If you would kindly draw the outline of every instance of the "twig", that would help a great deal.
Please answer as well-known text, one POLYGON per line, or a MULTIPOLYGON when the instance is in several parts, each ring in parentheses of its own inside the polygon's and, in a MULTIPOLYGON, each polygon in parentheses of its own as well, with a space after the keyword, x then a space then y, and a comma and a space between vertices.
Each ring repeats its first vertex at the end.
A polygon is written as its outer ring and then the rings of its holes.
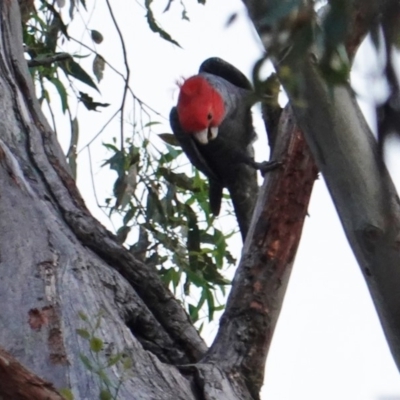
POLYGON ((127 93, 129 87, 130 71, 129 64, 127 58, 127 53, 124 39, 121 31, 115 17, 110 4, 109 0, 105 0, 107 5, 113 22, 119 36, 122 48, 124 62, 126 70, 126 75, 124 78, 124 82, 125 82, 120 110, 121 117, 120 122, 120 141, 121 151, 124 147, 124 111, 127 93))
POLYGON ((47 66, 48 66, 56 62, 63 61, 67 60, 72 58, 70 54, 66 53, 61 53, 42 58, 39 58, 28 60, 27 59, 28 67, 47 66))

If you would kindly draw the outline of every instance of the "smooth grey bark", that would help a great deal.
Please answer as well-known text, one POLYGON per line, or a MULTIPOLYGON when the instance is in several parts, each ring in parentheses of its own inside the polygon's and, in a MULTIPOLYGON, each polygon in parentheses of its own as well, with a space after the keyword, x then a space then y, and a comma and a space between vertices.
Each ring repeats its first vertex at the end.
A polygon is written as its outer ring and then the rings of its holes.
MULTIPOLYGON (((278 75, 283 67, 295 72, 300 85, 296 94, 291 86, 282 81, 289 98, 292 103, 298 124, 303 131, 318 166, 324 177, 348 239, 363 273, 376 308, 392 353, 399 370, 400 368, 400 234, 400 208, 397 194, 386 168, 382 166, 377 154, 377 144, 359 108, 349 85, 338 86, 330 89, 321 77, 315 65, 315 55, 311 53, 301 59, 291 57, 290 52, 285 59, 276 64, 278 75)), ((353 1, 352 25, 346 43, 351 57, 371 26, 378 23, 381 16, 395 0, 370 0, 365 2, 353 1)), ((263 38, 262 15, 259 11, 268 9, 268 0, 244 0, 252 20, 261 38, 263 38)))
MULTIPOLYGON (((193 362, 207 349, 180 305, 163 285, 156 273, 137 261, 96 221, 91 217, 77 191, 66 164, 64 155, 40 110, 23 54, 18 5, 16 1, 1 1, 0 6, 0 301, 0 346, 12 354, 26 367, 58 388, 70 388, 76 399, 96 399, 99 395, 98 377, 88 371, 80 359, 79 354, 89 354, 88 343, 76 334, 76 328, 85 328, 77 313, 83 311, 93 321, 100 309, 104 315, 99 334, 110 350, 126 352, 132 358, 132 367, 126 377, 119 394, 119 399, 196 399, 196 390, 190 375, 186 378, 173 364, 193 362), (107 259, 96 247, 108 253, 107 259), (147 291, 149 295, 138 294, 147 291)), ((117 365, 107 371, 108 377, 116 383, 122 371, 117 365)))

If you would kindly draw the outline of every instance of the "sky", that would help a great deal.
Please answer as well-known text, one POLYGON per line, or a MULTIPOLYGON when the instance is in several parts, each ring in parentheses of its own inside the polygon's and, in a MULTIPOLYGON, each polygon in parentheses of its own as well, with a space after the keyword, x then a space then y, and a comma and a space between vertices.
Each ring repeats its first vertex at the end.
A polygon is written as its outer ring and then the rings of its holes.
MULTIPOLYGON (((400 400, 400 379, 383 335, 382 330, 362 275, 349 246, 322 177, 314 185, 307 219, 281 314, 274 336, 267 362, 265 383, 262 392, 262 400, 400 400)), ((262 48, 248 20, 242 4, 239 0, 224 1, 208 0, 206 6, 199 5, 194 1, 185 0, 190 22, 180 20, 180 4, 175 0, 169 13, 161 13, 167 1, 154 2, 154 11, 163 27, 180 43, 182 49, 164 41, 147 27, 144 8, 139 3, 126 0, 111 3, 126 41, 131 73, 131 83, 136 95, 160 112, 162 116, 156 119, 163 124, 153 127, 157 133, 171 132, 167 119, 170 109, 176 102, 178 80, 196 73, 202 61, 211 56, 221 57, 233 64, 249 76, 256 60, 260 57, 262 48), (228 29, 226 22, 231 13, 239 13, 235 21, 228 29)), ((119 104, 123 82, 107 67, 104 80, 101 84, 101 97, 85 88, 96 100, 113 104, 99 114, 79 109, 80 127, 80 149, 95 136, 108 116, 112 114, 119 104)), ((374 125, 374 118, 368 102, 382 95, 380 78, 368 43, 356 61, 353 75, 356 91, 361 95, 368 122, 374 125)), ((122 72, 123 62, 117 33, 111 27, 111 21, 103 1, 97 0, 91 13, 88 28, 100 30, 105 41, 96 49, 122 72)), ((116 120, 90 148, 95 178, 106 185, 97 184, 97 195, 101 199, 110 195, 111 182, 115 179, 113 173, 99 167, 108 155, 101 144, 117 134, 118 124, 116 120)), ((109 227, 109 222, 96 207, 91 183, 89 162, 85 148, 79 155, 78 185, 87 204, 95 216, 109 227)), ((254 110, 259 138, 255 145, 258 161, 265 160, 268 153, 265 136, 258 112, 254 110)), ((400 188, 399 160, 400 145, 393 143, 388 158, 393 178, 400 188)), ((60 117, 59 139, 64 149, 68 146, 68 123, 60 117)), ((206 332, 206 340, 210 344, 217 328, 215 323, 206 332)), ((81 29, 83 20, 77 17, 75 28, 81 29)), ((82 65, 90 66, 90 58, 82 60, 82 65)), ((126 118, 133 118, 133 110, 126 118)), ((69 32, 76 32, 73 25, 69 32)))

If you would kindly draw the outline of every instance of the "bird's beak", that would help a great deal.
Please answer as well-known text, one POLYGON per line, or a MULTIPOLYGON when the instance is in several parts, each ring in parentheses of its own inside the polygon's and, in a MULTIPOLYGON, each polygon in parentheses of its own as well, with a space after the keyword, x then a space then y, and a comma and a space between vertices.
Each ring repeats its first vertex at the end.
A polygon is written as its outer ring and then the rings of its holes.
POLYGON ((204 145, 208 143, 208 129, 206 129, 198 132, 194 132, 193 134, 195 138, 199 143, 204 145))
POLYGON ((210 127, 206 129, 198 132, 195 132, 194 135, 197 141, 202 144, 204 145, 208 143, 209 141, 213 140, 217 137, 218 133, 218 127, 210 127))
POLYGON ((210 127, 208 133, 208 138, 209 140, 213 140, 217 137, 218 133, 218 127, 210 127))

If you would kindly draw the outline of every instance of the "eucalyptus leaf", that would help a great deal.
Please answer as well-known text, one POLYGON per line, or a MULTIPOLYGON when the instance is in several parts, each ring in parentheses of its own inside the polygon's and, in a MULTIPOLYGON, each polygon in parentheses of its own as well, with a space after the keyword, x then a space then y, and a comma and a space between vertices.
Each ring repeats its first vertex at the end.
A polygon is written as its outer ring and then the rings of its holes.
POLYGON ((154 32, 159 34, 163 39, 179 47, 181 47, 178 42, 173 39, 169 33, 168 33, 159 26, 152 11, 150 7, 153 0, 145 0, 144 4, 147 12, 146 17, 149 28, 154 32))
POLYGON ((72 57, 68 60, 63 62, 60 62, 60 65, 64 72, 68 75, 69 75, 82 82, 99 92, 99 90, 94 82, 90 76, 78 63, 74 61, 72 57))

